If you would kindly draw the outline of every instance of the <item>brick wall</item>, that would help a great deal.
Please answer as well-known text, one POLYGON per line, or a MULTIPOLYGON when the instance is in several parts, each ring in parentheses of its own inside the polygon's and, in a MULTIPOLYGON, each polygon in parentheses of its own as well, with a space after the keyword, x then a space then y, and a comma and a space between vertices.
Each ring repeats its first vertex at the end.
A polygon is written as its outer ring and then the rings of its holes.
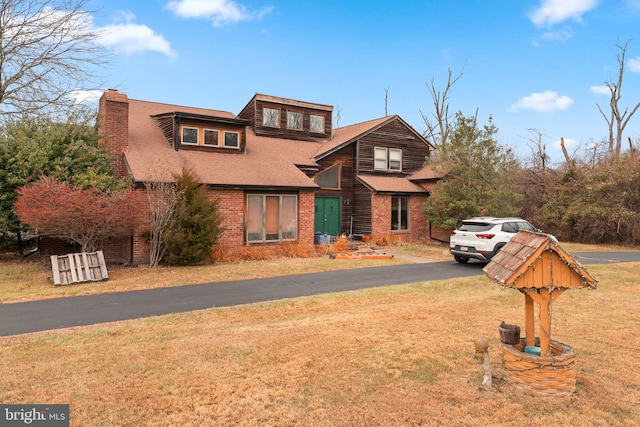
POLYGON ((128 175, 124 160, 124 151, 128 146, 128 132, 129 102, 126 94, 121 94, 117 91, 111 89, 103 93, 99 103, 99 113, 98 122, 100 126, 100 132, 106 137, 100 142, 106 146, 108 152, 113 158, 113 166, 116 177, 122 177, 128 175))
POLYGON ((371 225, 372 235, 385 235, 390 233, 391 213, 391 195, 385 195, 371 194, 371 225))
POLYGON ((298 239, 299 243, 314 244, 314 231, 315 193, 311 191, 300 191, 298 203, 299 205, 299 218, 298 239))
POLYGON ((209 190, 208 195, 210 200, 217 199, 220 213, 222 218, 222 226, 224 230, 220 240, 228 249, 237 250, 241 248, 244 244, 244 234, 245 200, 244 191, 240 190, 223 190, 217 189, 215 190, 209 190))
POLYGON ((409 230, 405 230, 391 231, 391 195, 386 195, 372 194, 371 198, 372 214, 372 235, 390 235, 395 237, 399 237, 404 241, 423 241, 429 239, 429 224, 422 212, 422 205, 427 201, 427 196, 414 196, 410 197, 409 206, 409 230))
POLYGON ((150 248, 149 242, 147 238, 143 237, 144 233, 148 233, 150 228, 149 211, 149 204, 145 188, 139 188, 135 190, 137 195, 134 199, 135 206, 134 210, 135 214, 133 219, 134 223, 134 230, 131 243, 132 254, 131 258, 134 265, 144 264, 149 264, 150 260, 149 252, 150 248))
MULTIPOLYGON (((217 189, 213 190, 209 190, 209 198, 217 198, 222 219, 222 224, 224 231, 221 240, 228 249, 233 250, 241 249, 245 244, 245 230, 244 226, 245 212, 245 193, 241 190, 224 190, 217 189)), ((298 200, 299 217, 298 218, 298 242, 305 243, 313 244, 314 234, 314 193, 310 191, 305 192, 300 192, 298 200)))

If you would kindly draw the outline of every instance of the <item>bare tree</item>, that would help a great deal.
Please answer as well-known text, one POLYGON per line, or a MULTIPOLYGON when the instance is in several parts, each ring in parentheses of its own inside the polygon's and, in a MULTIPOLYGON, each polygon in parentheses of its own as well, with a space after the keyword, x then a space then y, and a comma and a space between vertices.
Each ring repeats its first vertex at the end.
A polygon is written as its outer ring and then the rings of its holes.
POLYGON ((531 161, 533 169, 542 171, 546 171, 550 157, 547 152, 547 147, 543 140, 545 134, 540 130, 536 128, 529 128, 528 131, 532 136, 527 138, 532 144, 527 144, 531 150, 531 161))
POLYGON ((625 58, 630 40, 623 45, 615 44, 620 51, 617 56, 619 67, 618 80, 614 82, 610 80, 605 83, 610 92, 610 111, 607 116, 599 104, 597 104, 598 109, 608 125, 609 139, 609 153, 615 157, 619 157, 621 152, 622 140, 623 132, 632 116, 633 116, 640 106, 640 101, 635 105, 630 112, 626 107, 621 114, 619 103, 622 95, 622 90, 625 62, 625 58))
POLYGON ((74 103, 70 95, 74 91, 87 89, 95 77, 90 69, 94 66, 106 64, 105 55, 97 43, 98 35, 93 29, 89 13, 84 8, 89 0, 1 0, 0 5, 0 118, 9 115, 20 115, 44 112, 49 113, 60 107, 68 107, 74 103))
POLYGON ((435 85, 433 77, 427 87, 432 98, 433 105, 436 110, 432 113, 433 121, 426 115, 420 111, 423 119, 427 127, 426 134, 427 138, 431 139, 435 146, 443 152, 446 152, 448 137, 451 127, 449 121, 452 116, 449 113, 449 92, 452 87, 462 76, 464 72, 464 65, 459 74, 455 78, 451 69, 448 69, 448 78, 446 86, 444 90, 438 90, 435 85))
POLYGON ((179 199, 179 195, 175 183, 165 182, 145 182, 147 199, 149 204, 149 212, 150 228, 149 232, 150 250, 150 267, 157 267, 165 253, 166 247, 163 239, 164 231, 173 217, 179 199))

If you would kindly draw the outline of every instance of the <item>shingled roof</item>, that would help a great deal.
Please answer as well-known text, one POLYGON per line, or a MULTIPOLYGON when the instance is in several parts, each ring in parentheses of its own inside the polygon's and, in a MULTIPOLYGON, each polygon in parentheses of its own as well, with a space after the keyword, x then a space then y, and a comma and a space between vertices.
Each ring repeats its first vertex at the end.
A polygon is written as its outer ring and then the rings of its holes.
POLYGON ((425 189, 405 178, 399 177, 371 176, 373 175, 358 175, 357 179, 370 189, 376 192, 416 193, 426 193, 425 189))
POLYGON ((312 158, 317 148, 317 144, 283 139, 258 137, 247 127, 247 150, 243 155, 236 152, 207 152, 192 150, 174 150, 152 117, 159 114, 175 111, 225 118, 235 118, 234 114, 216 110, 210 110, 135 100, 129 100, 129 146, 124 156, 135 181, 173 181, 173 175, 181 172, 183 167, 191 170, 201 183, 222 186, 240 186, 245 187, 260 186, 317 189, 317 185, 295 165, 316 165, 312 158))
POLYGON ((548 234, 520 231, 493 257, 491 261, 483 270, 487 276, 501 284, 502 286, 520 289, 525 288, 579 288, 586 287, 595 289, 598 281, 577 261, 568 253, 552 238, 548 234))
MULTIPOLYGON (((159 181, 170 182, 185 168, 191 171, 199 182, 214 186, 252 188, 262 187, 300 189, 319 189, 318 185, 302 170, 319 169, 317 161, 392 121, 399 121, 411 129, 398 115, 389 116, 335 129, 330 140, 324 142, 295 140, 255 135, 250 126, 246 127, 246 147, 244 153, 219 151, 175 150, 158 125, 157 118, 177 113, 227 121, 238 118, 232 112, 129 99, 129 135, 128 146, 125 150, 125 163, 136 182, 159 181)), ((362 181, 374 191, 387 191, 425 193, 424 189, 404 178, 386 178, 362 177, 362 181)), ((416 133, 418 138, 430 145, 422 136, 416 133)))

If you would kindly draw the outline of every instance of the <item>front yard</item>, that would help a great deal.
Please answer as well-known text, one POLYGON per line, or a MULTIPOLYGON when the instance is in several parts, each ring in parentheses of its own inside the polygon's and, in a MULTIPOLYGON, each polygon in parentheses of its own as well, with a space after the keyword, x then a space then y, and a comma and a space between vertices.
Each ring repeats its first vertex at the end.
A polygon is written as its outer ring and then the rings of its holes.
MULTIPOLYGON (((502 290, 486 277, 427 282, 309 297, 18 336, 0 338, 0 401, 7 403, 70 403, 72 426, 100 426, 181 425, 301 426, 530 425, 635 425, 640 417, 639 337, 640 263, 586 266, 601 281, 596 291, 567 291, 553 307, 553 338, 575 347, 577 390, 566 398, 538 398, 525 395, 503 380, 498 329, 501 321, 523 325, 522 296, 516 291, 502 290), (483 368, 472 359, 474 338, 488 339, 495 386, 481 387, 483 368)), ((343 261, 324 259, 282 260, 182 269, 136 269, 126 274, 115 269, 107 282, 67 287, 104 287, 118 281, 133 288, 154 281, 168 285, 190 283, 187 279, 245 277, 252 274, 316 271, 321 268, 353 268, 353 261, 343 261)), ((14 283, 11 300, 22 299, 37 280, 29 277, 32 270, 2 269, 2 281, 14 283)), ((35 269, 33 274, 46 278, 46 273, 35 269)))

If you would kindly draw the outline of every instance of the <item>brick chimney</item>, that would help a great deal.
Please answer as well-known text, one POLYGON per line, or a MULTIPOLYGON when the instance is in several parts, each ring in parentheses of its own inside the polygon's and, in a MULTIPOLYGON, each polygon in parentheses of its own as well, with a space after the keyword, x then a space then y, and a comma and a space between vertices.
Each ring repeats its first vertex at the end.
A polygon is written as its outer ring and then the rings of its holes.
POLYGON ((128 95, 120 93, 114 89, 108 89, 101 97, 99 103, 99 118, 100 132, 104 137, 101 142, 107 147, 107 151, 113 158, 112 162, 116 177, 121 177, 129 175, 124 160, 124 153, 128 146, 128 140, 129 134, 128 129, 129 107, 128 95))

